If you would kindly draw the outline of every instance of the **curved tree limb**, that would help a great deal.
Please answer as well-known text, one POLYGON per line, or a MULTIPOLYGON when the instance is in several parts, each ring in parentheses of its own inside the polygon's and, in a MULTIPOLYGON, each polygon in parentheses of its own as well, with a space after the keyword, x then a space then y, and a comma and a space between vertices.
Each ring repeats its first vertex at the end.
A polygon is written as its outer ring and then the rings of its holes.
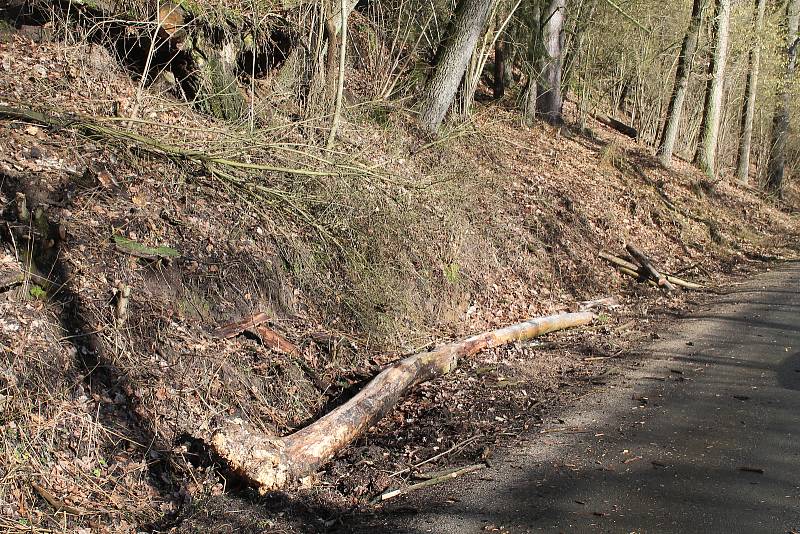
POLYGON ((430 351, 408 357, 391 365, 380 373, 361 391, 350 400, 307 427, 285 437, 276 437, 265 434, 239 418, 230 418, 223 421, 211 440, 211 445, 230 465, 234 470, 256 484, 262 493, 286 488, 302 483, 341 450, 390 412, 406 391, 413 386, 447 374, 456 367, 458 358, 472 355, 487 348, 530 339, 549 332, 587 324, 593 320, 595 315, 586 311, 538 318, 505 328, 473 336, 462 341, 441 346, 430 351))

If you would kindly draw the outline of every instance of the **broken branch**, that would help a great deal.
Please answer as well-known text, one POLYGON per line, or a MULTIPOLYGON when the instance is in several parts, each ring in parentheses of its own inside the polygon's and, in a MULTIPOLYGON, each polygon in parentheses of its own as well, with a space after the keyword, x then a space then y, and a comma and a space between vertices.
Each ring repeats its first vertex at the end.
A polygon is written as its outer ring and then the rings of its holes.
MULTIPOLYGON (((641 272, 641 267, 609 253, 599 252, 598 256, 616 266, 620 272, 629 276, 636 278, 640 280, 649 279, 647 274, 641 272)), ((674 285, 680 286, 689 289, 704 289, 704 285, 688 281, 673 275, 663 275, 667 280, 674 285)))
POLYGON ((437 484, 453 479, 459 476, 485 468, 486 464, 473 464, 465 467, 438 473, 436 475, 421 482, 413 484, 404 488, 397 489, 386 492, 378 496, 374 501, 375 504, 382 502, 401 495, 406 494, 419 489, 437 484))
POLYGON ((651 260, 641 251, 632 245, 627 243, 626 249, 631 255, 641 266, 657 283, 661 287, 669 292, 675 290, 675 288, 654 266, 651 260))

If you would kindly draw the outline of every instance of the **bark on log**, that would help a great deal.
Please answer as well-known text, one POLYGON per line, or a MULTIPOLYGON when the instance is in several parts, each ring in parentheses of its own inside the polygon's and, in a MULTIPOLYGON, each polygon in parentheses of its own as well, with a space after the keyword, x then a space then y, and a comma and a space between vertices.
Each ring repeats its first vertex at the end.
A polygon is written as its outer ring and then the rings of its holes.
POLYGON ((563 314, 539 318, 505 328, 473 336, 462 341, 441 346, 431 351, 411 356, 391 365, 379 374, 360 392, 347 402, 312 424, 290 435, 280 438, 265 434, 239 418, 225 419, 212 437, 211 444, 218 454, 224 458, 234 470, 257 485, 262 493, 286 488, 301 483, 341 450, 386 415, 410 387, 447 374, 456 367, 458 358, 474 354, 486 348, 529 339, 549 332, 590 323, 595 316, 591 312, 563 314))
POLYGON ((667 291, 674 291, 675 287, 654 267, 651 260, 641 251, 632 245, 628 244, 626 248, 631 255, 652 278, 657 282, 659 286, 663 288, 667 291))

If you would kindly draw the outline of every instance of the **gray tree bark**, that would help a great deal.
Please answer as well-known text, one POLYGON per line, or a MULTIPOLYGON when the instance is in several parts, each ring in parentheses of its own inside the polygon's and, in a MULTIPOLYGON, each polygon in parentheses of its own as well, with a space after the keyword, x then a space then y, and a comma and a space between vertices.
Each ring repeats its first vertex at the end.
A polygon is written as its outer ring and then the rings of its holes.
POLYGON ((667 114, 667 120, 665 124, 657 154, 663 166, 670 167, 677 137, 687 91, 688 81, 691 73, 693 58, 697 48, 700 29, 702 25, 703 0, 694 0, 690 22, 686 32, 678 62, 676 76, 667 114))
POLYGON ((561 114, 563 102, 561 82, 562 76, 564 34, 563 30, 566 4, 566 0, 551 0, 546 13, 547 19, 542 31, 542 38, 545 54, 541 59, 543 63, 538 81, 536 109, 539 116, 552 123, 561 122, 562 118, 561 114))
POLYGON ((701 138, 695 157, 695 162, 712 180, 715 175, 715 165, 719 133, 727 57, 731 4, 730 0, 717 0, 715 8, 714 34, 715 42, 714 53, 709 67, 710 77, 708 83, 701 130, 701 138))
POLYGON ((787 140, 789 132, 791 99, 790 88, 791 82, 795 75, 797 60, 797 54, 800 43, 798 36, 798 27, 800 23, 800 0, 788 0, 787 5, 787 17, 788 21, 787 46, 788 61, 785 73, 785 82, 781 88, 778 102, 773 121, 773 128, 768 167, 768 177, 767 184, 769 189, 781 195, 785 174, 787 140))
POLYGON ((449 109, 452 104, 468 63, 475 49, 477 41, 484 31, 494 0, 462 0, 454 13, 447 36, 440 46, 437 56, 438 60, 425 88, 419 121, 420 127, 432 135, 437 132, 449 109))
POLYGON ((554 124, 562 123, 562 73, 563 65, 564 25, 566 0, 547 0, 542 7, 535 5, 530 23, 533 42, 531 48, 533 69, 525 100, 525 116, 530 121, 538 117, 554 124))
POLYGON ((750 165, 750 155, 752 143, 752 132, 760 66, 760 58, 763 24, 765 12, 766 0, 755 0, 756 5, 755 22, 756 40, 750 54, 750 68, 746 82, 745 97, 741 120, 741 135, 739 147, 737 167, 737 178, 740 183, 748 184, 750 165))

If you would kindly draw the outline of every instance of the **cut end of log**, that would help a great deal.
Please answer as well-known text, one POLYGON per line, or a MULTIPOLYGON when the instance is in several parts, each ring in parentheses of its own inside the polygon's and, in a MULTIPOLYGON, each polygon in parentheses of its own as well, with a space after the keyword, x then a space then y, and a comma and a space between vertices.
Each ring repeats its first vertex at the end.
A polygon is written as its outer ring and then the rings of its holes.
POLYGON ((256 484, 261 494, 290 486, 293 482, 291 472, 292 464, 284 458, 285 442, 281 439, 267 436, 262 432, 252 428, 240 418, 225 419, 220 429, 212 435, 211 444, 215 451, 226 460, 233 471, 256 484))

